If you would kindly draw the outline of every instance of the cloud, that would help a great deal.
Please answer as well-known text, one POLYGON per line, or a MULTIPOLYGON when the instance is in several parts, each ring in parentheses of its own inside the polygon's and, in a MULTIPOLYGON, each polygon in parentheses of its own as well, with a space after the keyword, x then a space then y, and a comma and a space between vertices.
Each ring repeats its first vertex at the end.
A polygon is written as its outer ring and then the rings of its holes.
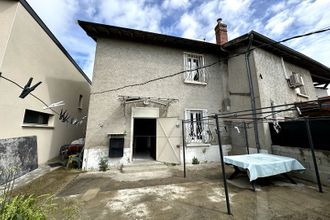
POLYGON ((98 12, 98 18, 101 22, 118 26, 127 27, 137 29, 150 31, 155 32, 160 32, 160 23, 162 16, 162 14, 159 6, 150 4, 146 1, 140 0, 127 0, 123 5, 123 1, 119 0, 115 0, 109 1, 104 0, 99 3, 98 12))
POLYGON ((30 0, 28 1, 31 6, 37 13, 47 25, 52 32, 60 34, 67 31, 70 27, 74 21, 73 17, 72 15, 76 14, 79 10, 77 1, 67 0, 53 1, 55 0, 43 0, 42 4, 40 4, 40 0, 30 0))
POLYGON ((197 33, 199 29, 200 26, 198 22, 193 15, 185 13, 186 14, 183 14, 178 25, 182 32, 181 36, 185 38, 191 38, 189 39, 195 38, 197 37, 197 33))
POLYGON ((228 25, 229 31, 229 38, 231 39, 238 36, 243 31, 248 29, 249 25, 247 21, 249 20, 254 10, 250 6, 253 2, 250 0, 212 0, 210 1, 206 1, 199 5, 198 4, 191 10, 187 11, 181 16, 178 24, 173 24, 178 26, 177 30, 179 34, 183 37, 198 39, 205 39, 210 42, 215 42, 214 28, 216 24, 216 20, 221 17, 228 25))
POLYGON ((286 5, 284 1, 280 2, 277 2, 279 3, 272 5, 269 9, 270 12, 275 13, 276 13, 284 9, 285 9, 286 5))
MULTIPOLYGON (((330 1, 326 0, 307 1, 291 0, 268 1, 250 0, 166 0, 162 1, 142 0, 56 0, 27 0, 46 24, 86 73, 91 77, 95 51, 95 42, 86 35, 76 22, 78 19, 148 31, 207 41, 215 43, 214 29, 217 18, 221 17, 228 26, 229 40, 249 32, 252 29, 276 40, 280 40, 295 35, 330 26, 330 14, 328 10, 330 6, 330 1)), ((287 42, 287 45, 329 66, 330 62, 329 58, 330 44, 328 40, 328 34, 321 34, 287 42)))
MULTIPOLYGON (((330 14, 327 9, 330 8, 330 1, 324 0, 318 0, 316 1, 290 1, 283 3, 284 2, 277 3, 286 6, 281 8, 280 12, 271 14, 272 16, 268 18, 267 24, 263 33, 264 34, 269 36, 278 40, 299 34, 302 34, 318 30, 326 27, 330 27, 330 14)), ((329 39, 328 41, 329 31, 328 33, 318 34, 294 40, 287 42, 286 45, 328 66, 330 66, 329 56, 330 46, 329 39)))
POLYGON ((162 4, 162 8, 166 9, 167 10, 172 10, 183 9, 181 8, 185 9, 188 8, 191 4, 192 3, 188 0, 164 0, 162 4))
POLYGON ((295 20, 295 18, 290 16, 289 13, 289 11, 283 11, 270 18, 266 24, 265 29, 265 30, 269 31, 269 33, 273 36, 280 36, 285 32, 287 32, 287 30, 290 26, 295 20))

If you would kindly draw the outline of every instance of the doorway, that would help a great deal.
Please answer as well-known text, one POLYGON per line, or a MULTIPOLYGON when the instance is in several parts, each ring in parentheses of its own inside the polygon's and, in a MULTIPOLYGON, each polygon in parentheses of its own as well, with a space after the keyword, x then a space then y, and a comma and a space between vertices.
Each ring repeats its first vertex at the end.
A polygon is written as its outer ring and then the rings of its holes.
POLYGON ((145 119, 135 118, 134 120, 133 141, 133 158, 136 159, 147 159, 156 160, 156 119, 145 119))

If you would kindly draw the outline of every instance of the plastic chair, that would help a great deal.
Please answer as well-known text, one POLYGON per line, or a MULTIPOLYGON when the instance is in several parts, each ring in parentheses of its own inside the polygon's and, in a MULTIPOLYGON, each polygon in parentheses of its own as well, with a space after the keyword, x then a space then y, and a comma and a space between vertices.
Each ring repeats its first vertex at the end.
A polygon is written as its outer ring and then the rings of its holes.
POLYGON ((84 147, 83 147, 80 152, 81 153, 70 155, 69 154, 68 160, 66 166, 68 169, 71 163, 72 164, 74 162, 75 162, 77 163, 77 167, 78 169, 81 168, 82 162, 83 161, 83 157, 84 147))

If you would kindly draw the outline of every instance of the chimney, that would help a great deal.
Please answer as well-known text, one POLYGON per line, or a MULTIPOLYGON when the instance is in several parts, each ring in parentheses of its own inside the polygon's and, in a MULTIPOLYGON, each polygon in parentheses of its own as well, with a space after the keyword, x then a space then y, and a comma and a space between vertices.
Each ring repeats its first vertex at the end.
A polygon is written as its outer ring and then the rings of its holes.
POLYGON ((222 19, 220 18, 218 19, 217 20, 217 24, 215 28, 216 42, 218 45, 222 45, 228 42, 227 25, 223 23, 222 24, 222 19))

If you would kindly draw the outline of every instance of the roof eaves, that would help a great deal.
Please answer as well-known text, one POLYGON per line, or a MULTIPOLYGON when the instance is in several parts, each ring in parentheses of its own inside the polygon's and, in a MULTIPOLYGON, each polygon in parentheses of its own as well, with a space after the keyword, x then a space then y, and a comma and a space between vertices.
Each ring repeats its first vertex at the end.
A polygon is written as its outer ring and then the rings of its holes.
POLYGON ((186 47, 198 49, 208 52, 218 53, 223 54, 227 54, 222 47, 216 44, 211 43, 202 41, 188 39, 167 35, 162 34, 143 31, 120 27, 113 26, 109 25, 84 21, 78 21, 80 26, 84 29, 88 36, 97 41, 98 38, 119 38, 125 40, 135 41, 140 42, 152 44, 163 45, 174 47, 186 47))
POLYGON ((249 34, 253 34, 253 45, 258 46, 267 50, 281 54, 287 58, 292 60, 294 62, 298 63, 311 71, 312 76, 316 78, 320 78, 321 80, 330 81, 330 68, 319 62, 293 49, 288 47, 273 40, 255 31, 251 31, 250 33, 243 35, 228 42, 223 46, 225 50, 229 50, 238 48, 242 46, 246 46, 249 41, 249 34), (306 61, 308 64, 307 66, 306 61))

